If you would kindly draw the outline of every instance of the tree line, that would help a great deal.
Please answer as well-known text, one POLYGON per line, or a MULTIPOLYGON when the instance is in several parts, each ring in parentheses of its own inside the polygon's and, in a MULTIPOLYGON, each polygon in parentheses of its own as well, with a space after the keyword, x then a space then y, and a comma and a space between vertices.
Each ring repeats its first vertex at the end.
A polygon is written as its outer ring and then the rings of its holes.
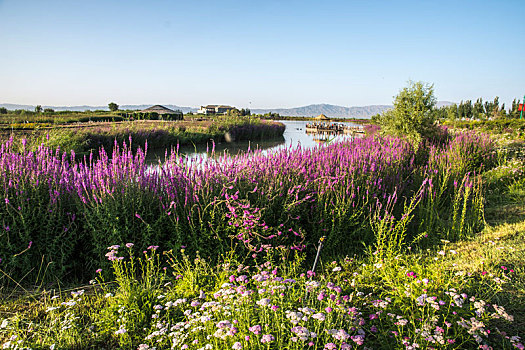
POLYGON ((516 119, 520 117, 520 111, 517 110, 521 100, 515 98, 512 102, 512 106, 507 110, 505 108, 505 103, 500 105, 499 98, 497 95, 493 101, 483 101, 483 98, 478 98, 474 103, 470 100, 462 101, 458 104, 453 104, 448 106, 444 106, 436 109, 436 115, 437 119, 448 120, 454 121, 455 120, 489 120, 507 118, 512 119, 516 119))

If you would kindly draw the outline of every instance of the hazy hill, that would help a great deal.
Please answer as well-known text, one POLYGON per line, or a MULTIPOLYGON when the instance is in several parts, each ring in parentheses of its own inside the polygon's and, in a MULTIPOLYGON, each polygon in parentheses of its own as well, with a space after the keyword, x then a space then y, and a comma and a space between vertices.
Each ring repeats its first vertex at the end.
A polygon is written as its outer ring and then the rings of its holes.
POLYGON ((306 106, 293 108, 261 109, 256 109, 252 110, 252 113, 263 114, 271 112, 286 116, 317 116, 321 114, 331 117, 337 117, 339 118, 344 117, 367 118, 391 108, 393 107, 389 105, 374 105, 358 107, 348 107, 326 104, 314 104, 306 106))
MULTIPOLYGON (((323 114, 329 117, 344 118, 342 117, 365 118, 369 118, 374 115, 385 111, 393 107, 390 105, 373 105, 357 107, 348 107, 326 104, 313 104, 307 106, 292 108, 253 109, 251 113, 258 114, 263 114, 271 112, 286 116, 316 116, 323 114)), ((70 110, 68 111, 103 110, 108 110, 108 106, 87 106, 41 106, 44 108, 51 108, 57 111, 70 110)), ((35 105, 0 104, 0 107, 4 107, 10 110, 21 109, 34 111, 35 105)), ((180 110, 185 113, 192 112, 196 112, 199 108, 191 107, 183 107, 166 103, 165 107, 175 110, 180 110)), ((153 105, 120 105, 119 108, 123 110, 143 110, 153 105)), ((451 102, 444 101, 440 101, 436 104, 439 107, 452 104, 451 102)))
MULTIPOLYGON (((84 111, 89 110, 93 111, 98 110, 109 110, 107 105, 105 106, 90 106, 86 105, 76 106, 54 106, 42 105, 42 108, 50 108, 56 111, 84 111)), ((34 111, 36 105, 22 105, 14 104, 0 103, 0 107, 4 107, 10 110, 14 110, 18 109, 34 111)), ((188 107, 184 107, 173 105, 166 104, 162 106, 175 110, 180 110, 185 113, 192 112, 196 112, 199 108, 188 107)), ((142 110, 152 106, 152 104, 142 105, 119 105, 119 109, 124 110, 142 110)))

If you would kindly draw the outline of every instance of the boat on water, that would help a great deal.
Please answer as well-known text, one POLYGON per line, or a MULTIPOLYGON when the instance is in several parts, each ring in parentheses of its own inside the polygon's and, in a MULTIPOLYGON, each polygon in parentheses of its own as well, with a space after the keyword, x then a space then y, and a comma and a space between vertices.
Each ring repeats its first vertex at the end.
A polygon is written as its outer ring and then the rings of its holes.
POLYGON ((347 134, 364 133, 363 127, 359 126, 351 126, 345 125, 341 123, 316 122, 306 124, 306 134, 316 133, 343 134, 347 134))

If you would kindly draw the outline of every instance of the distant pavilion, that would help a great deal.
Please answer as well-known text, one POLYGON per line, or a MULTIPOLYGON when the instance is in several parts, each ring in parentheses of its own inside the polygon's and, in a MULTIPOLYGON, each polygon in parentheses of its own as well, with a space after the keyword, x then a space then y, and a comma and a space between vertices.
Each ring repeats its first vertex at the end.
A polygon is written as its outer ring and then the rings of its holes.
POLYGON ((162 117, 162 119, 171 120, 182 120, 183 118, 183 113, 180 111, 175 111, 165 107, 161 105, 155 105, 153 106, 143 110, 139 111, 139 113, 155 113, 162 117))

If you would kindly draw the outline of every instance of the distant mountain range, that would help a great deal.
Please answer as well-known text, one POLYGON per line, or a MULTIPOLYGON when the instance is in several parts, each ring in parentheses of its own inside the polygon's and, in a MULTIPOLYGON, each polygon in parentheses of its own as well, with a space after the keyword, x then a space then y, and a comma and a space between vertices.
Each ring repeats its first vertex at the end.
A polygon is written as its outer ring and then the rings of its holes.
POLYGON ((285 116, 299 116, 314 117, 323 114, 329 117, 334 117, 341 118, 345 117, 364 118, 369 118, 374 115, 385 111, 393 107, 390 105, 374 105, 358 107, 348 107, 326 104, 314 104, 306 106, 293 108, 260 109, 253 109, 252 113, 256 114, 275 113, 285 116))
MULTIPOLYGON (((344 118, 367 118, 392 108, 392 105, 373 105, 357 107, 348 107, 326 104, 313 104, 307 106, 291 108, 255 109, 250 110, 254 114, 278 113, 283 116, 304 116, 309 117, 324 114, 329 117, 344 118)), ((42 106, 42 108, 51 108, 57 111, 62 111, 67 110, 71 111, 102 110, 108 110, 108 106, 42 106)), ((0 104, 0 107, 4 107, 10 110, 21 109, 34 111, 35 105, 0 104)), ((199 108, 191 107, 184 107, 167 104, 165 107, 175 110, 180 110, 185 113, 192 112, 196 112, 199 108)), ((125 110, 143 110, 153 105, 120 105, 119 108, 125 110)), ((440 107, 452 104, 452 102, 443 101, 439 101, 436 106, 440 107)))
MULTIPOLYGON (((56 111, 85 111, 89 110, 93 111, 98 110, 109 110, 107 105, 105 106, 90 106, 86 105, 76 106, 54 106, 42 105, 42 109, 50 108, 56 111)), ((0 103, 0 107, 4 107, 10 110, 14 110, 18 109, 34 111, 36 105, 24 105, 14 104, 0 103)), ((153 106, 152 104, 144 105, 119 105, 119 108, 123 110, 142 110, 153 106)), ((199 108, 189 107, 181 107, 179 106, 166 104, 165 107, 175 110, 180 110, 185 113, 192 112, 196 112, 199 108)))

